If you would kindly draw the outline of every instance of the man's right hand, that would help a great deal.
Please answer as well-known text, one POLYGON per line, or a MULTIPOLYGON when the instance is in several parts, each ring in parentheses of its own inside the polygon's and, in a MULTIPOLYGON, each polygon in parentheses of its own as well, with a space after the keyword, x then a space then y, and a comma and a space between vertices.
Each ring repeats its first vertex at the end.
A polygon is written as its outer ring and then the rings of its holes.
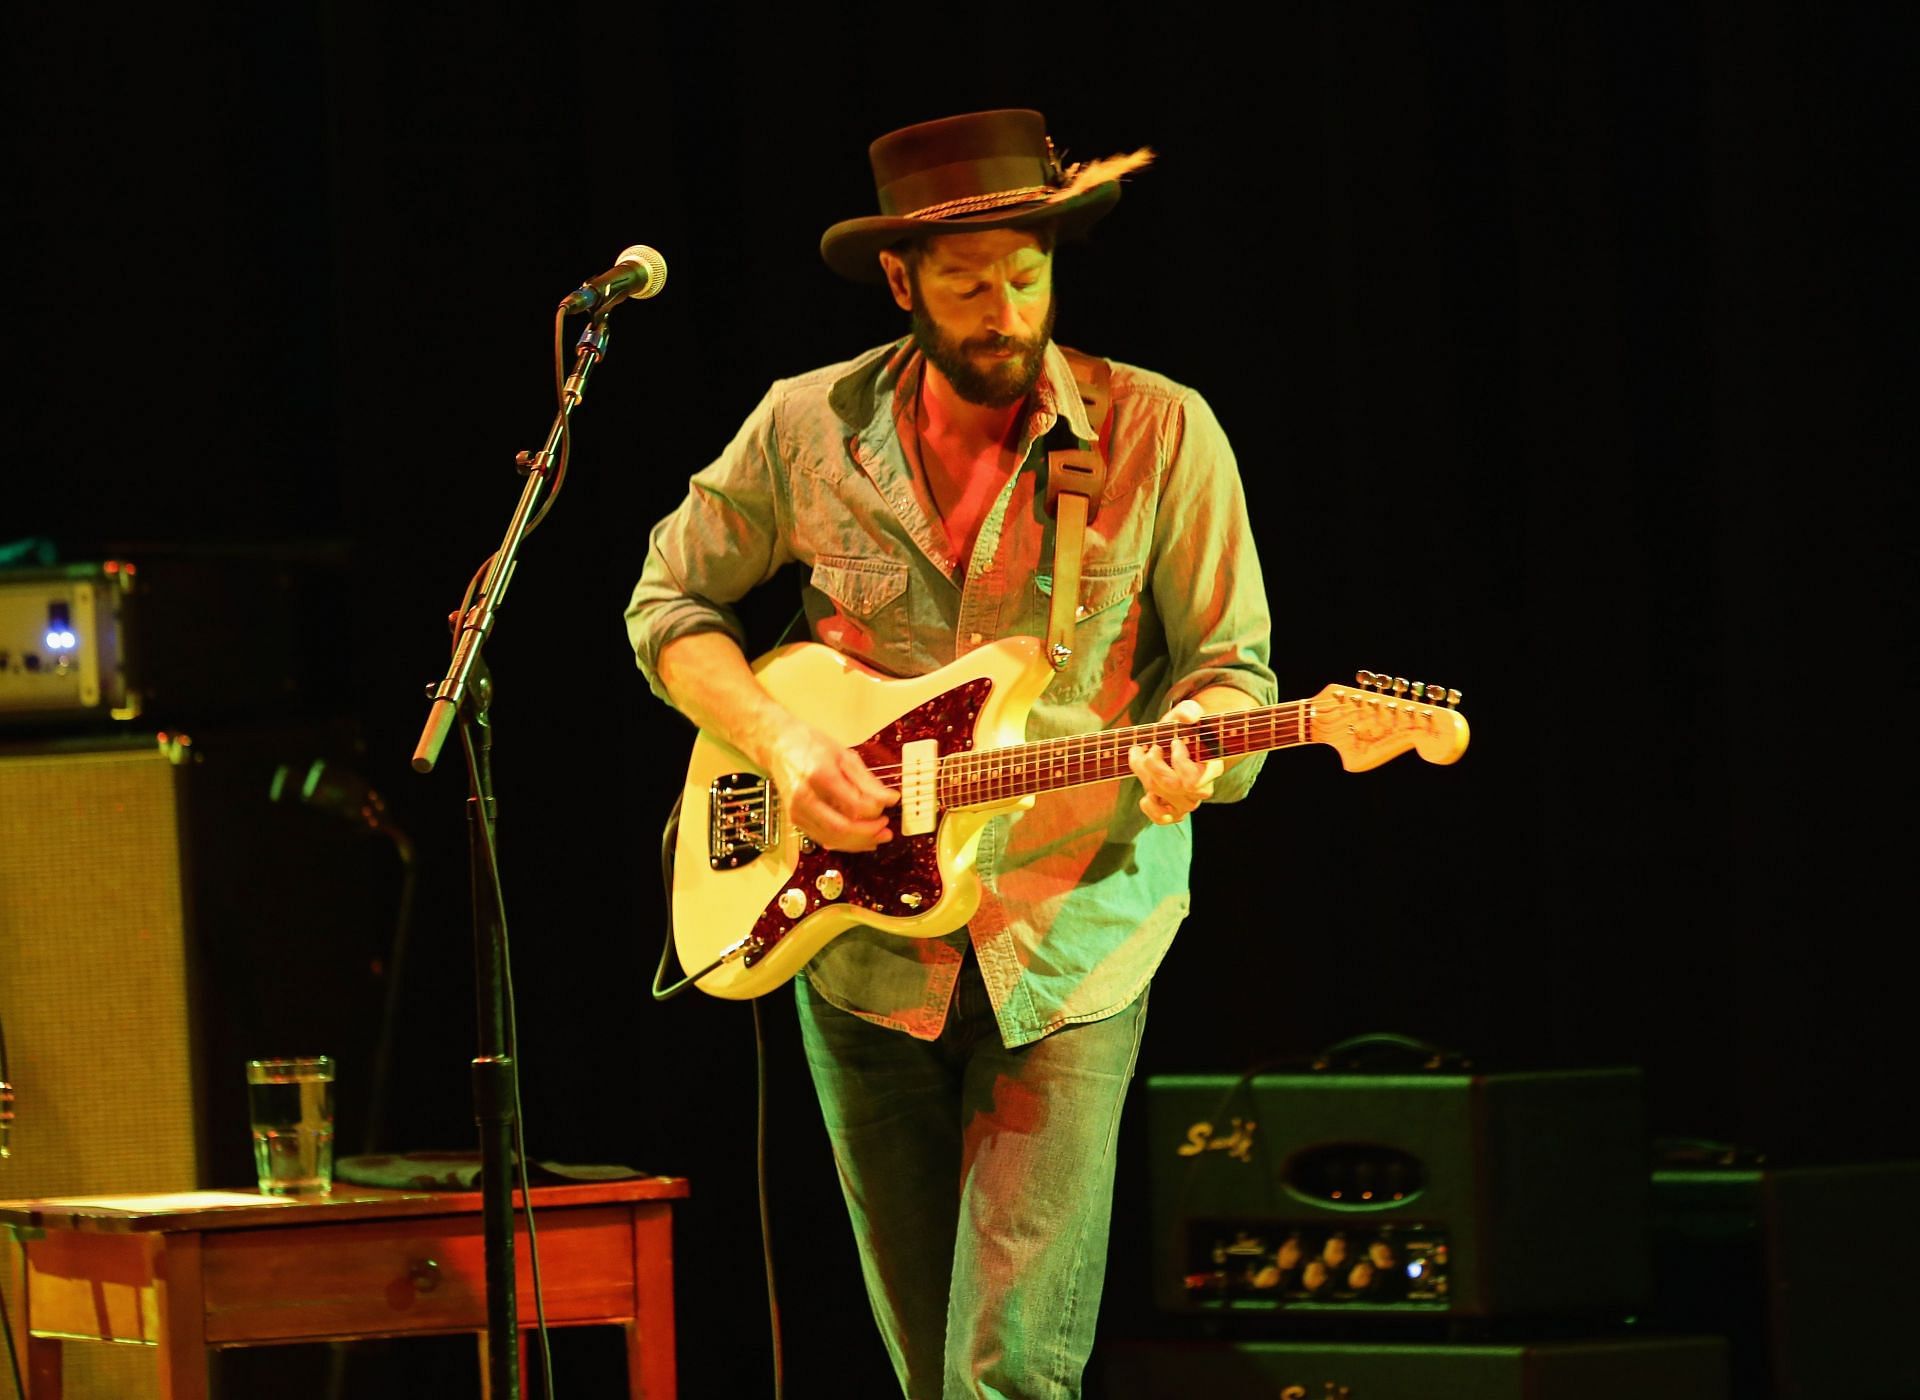
POLYGON ((885 810, 899 802, 899 790, 882 785, 853 750, 837 745, 821 731, 801 722, 785 728, 770 746, 768 767, 789 821, 804 834, 828 849, 866 852, 893 838, 885 810))
POLYGON ((664 646, 658 658, 660 680, 676 705, 702 730, 738 748, 771 777, 791 824, 823 847, 847 851, 867 851, 892 837, 884 811, 899 801, 899 793, 876 780, 858 755, 780 705, 757 683, 738 645, 726 634, 701 631, 678 638, 664 646))

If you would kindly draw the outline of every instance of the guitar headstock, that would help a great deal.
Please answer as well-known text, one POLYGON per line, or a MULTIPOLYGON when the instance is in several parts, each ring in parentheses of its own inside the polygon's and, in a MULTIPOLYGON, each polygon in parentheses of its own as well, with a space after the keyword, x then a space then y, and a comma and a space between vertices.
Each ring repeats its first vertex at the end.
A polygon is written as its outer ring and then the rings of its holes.
POLYGON ((1346 770, 1363 772, 1412 749, 1430 763, 1451 764, 1463 754, 1469 742, 1468 722, 1457 710, 1460 691, 1361 670, 1354 686, 1330 685, 1308 702, 1310 717, 1307 739, 1335 747, 1346 770))

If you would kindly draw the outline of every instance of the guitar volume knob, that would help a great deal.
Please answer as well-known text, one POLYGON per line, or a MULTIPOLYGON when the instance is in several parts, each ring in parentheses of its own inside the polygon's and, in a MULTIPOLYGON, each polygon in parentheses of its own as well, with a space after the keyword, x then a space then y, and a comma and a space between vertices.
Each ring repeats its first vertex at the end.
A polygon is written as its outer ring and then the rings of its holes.
POLYGON ((782 913, 789 919, 797 919, 807 912, 808 900, 805 891, 797 887, 790 887, 781 893, 777 902, 782 913))
POLYGON ((844 877, 838 869, 829 869, 822 872, 816 877, 815 886, 823 898, 830 901, 839 899, 844 890, 844 877))

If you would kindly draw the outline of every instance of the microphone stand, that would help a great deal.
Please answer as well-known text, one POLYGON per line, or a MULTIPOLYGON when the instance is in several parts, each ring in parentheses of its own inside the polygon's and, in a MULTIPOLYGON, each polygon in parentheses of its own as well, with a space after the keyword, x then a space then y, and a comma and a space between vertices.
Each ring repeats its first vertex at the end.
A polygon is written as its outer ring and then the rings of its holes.
POLYGON ((497 1400, 519 1400, 521 1390, 512 1193, 518 1090, 508 989, 510 981, 504 904, 498 866, 490 760, 492 679, 481 654, 513 575, 518 551, 549 483, 570 418, 610 337, 603 319, 611 303, 594 316, 577 341, 575 368, 562 388, 561 401, 543 449, 519 459, 527 479, 503 539, 470 606, 450 620, 457 635, 446 676, 428 692, 433 704, 411 764, 420 773, 432 772, 452 727, 459 723, 469 780, 467 808, 472 879, 478 1041, 472 1083, 481 1154, 481 1185, 488 1308, 488 1393, 497 1400))

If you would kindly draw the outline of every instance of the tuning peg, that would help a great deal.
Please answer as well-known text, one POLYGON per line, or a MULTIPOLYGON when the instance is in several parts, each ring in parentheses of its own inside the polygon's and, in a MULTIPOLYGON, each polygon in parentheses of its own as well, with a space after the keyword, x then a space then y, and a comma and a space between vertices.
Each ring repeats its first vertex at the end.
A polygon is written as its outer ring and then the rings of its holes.
POLYGON ((1392 683, 1394 695, 1405 695, 1409 689, 1409 683, 1407 679, 1403 677, 1394 677, 1392 683))
POLYGON ((1412 681, 1410 688, 1410 694, 1417 701, 1423 699, 1425 688, 1424 683, 1419 681, 1412 681))
POLYGON ((1446 694, 1446 703, 1450 706, 1457 706, 1460 702, 1461 698, 1461 692, 1457 689, 1449 689, 1446 694))
POLYGON ((1358 687, 1365 689, 1371 687, 1375 679, 1374 675, 1369 671, 1361 670, 1356 673, 1355 682, 1358 687))

